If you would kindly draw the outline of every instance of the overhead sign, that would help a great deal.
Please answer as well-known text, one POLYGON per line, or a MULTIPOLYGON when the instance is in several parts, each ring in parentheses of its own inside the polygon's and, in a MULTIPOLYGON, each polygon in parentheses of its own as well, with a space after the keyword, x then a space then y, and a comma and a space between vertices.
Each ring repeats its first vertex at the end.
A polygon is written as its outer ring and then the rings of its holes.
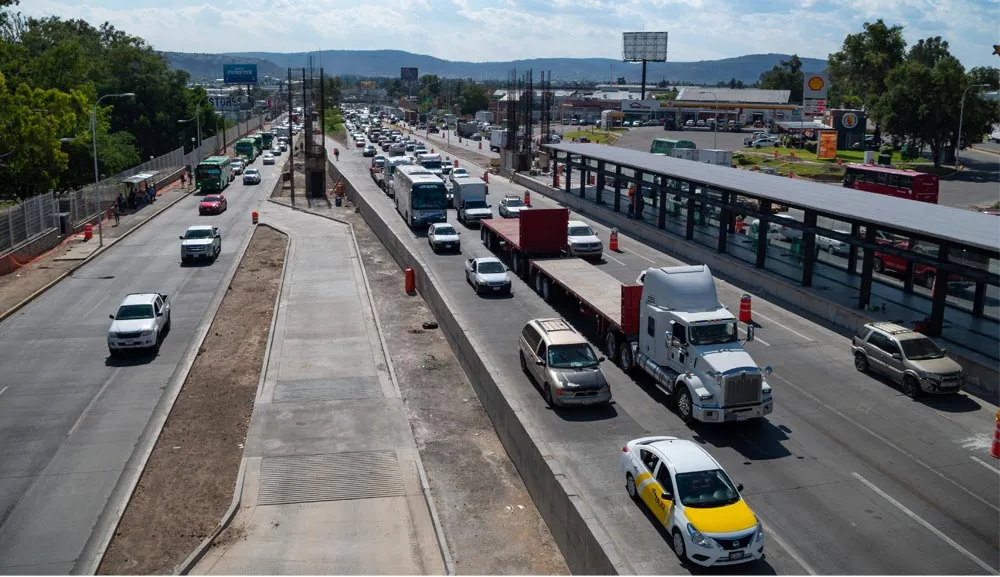
POLYGON ((418 68, 414 67, 401 67, 400 80, 418 80, 418 68))
POLYGON ((622 60, 628 62, 661 62, 667 60, 668 32, 623 32, 623 41, 622 60))
POLYGON ((207 96, 208 100, 216 110, 226 110, 224 111, 239 110, 245 108, 247 103, 246 97, 242 95, 238 96, 207 96))
POLYGON ((650 100, 623 100, 621 103, 621 110, 624 112, 647 112, 671 107, 670 101, 662 100, 650 100))
POLYGON ((223 64, 224 80, 225 84, 257 84, 257 64, 223 64))

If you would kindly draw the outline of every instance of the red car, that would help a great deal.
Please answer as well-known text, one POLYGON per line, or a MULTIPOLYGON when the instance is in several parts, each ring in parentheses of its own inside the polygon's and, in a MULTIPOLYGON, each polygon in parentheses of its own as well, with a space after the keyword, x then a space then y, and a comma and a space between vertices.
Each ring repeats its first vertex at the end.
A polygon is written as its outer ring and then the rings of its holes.
POLYGON ((199 205, 199 215, 216 214, 220 214, 227 209, 227 199, 221 194, 214 194, 203 197, 199 205))
MULTIPOLYGON (((907 267, 907 259, 886 253, 875 252, 873 267, 875 273, 893 273, 897 275, 905 275, 907 267)), ((914 263, 913 274, 914 281, 919 283, 929 289, 933 287, 938 272, 934 267, 920 263, 914 263)), ((937 247, 917 242, 902 241, 890 243, 895 247, 904 250, 911 250, 931 256, 937 257, 937 247)), ((970 280, 953 273, 948 278, 949 285, 967 286, 971 284, 970 280)), ((880 242, 880 244, 891 244, 888 242, 880 242)))

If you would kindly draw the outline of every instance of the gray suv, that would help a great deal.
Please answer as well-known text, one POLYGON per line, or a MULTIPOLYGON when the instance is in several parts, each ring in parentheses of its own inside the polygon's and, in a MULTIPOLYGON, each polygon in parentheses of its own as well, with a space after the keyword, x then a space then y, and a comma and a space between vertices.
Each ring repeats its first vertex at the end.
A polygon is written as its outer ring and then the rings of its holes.
POLYGON ((524 327, 518 341, 520 367, 541 387, 545 399, 549 406, 573 406, 603 404, 611 402, 611 389, 600 367, 605 357, 599 357, 584 337, 562 318, 532 319, 524 327))
POLYGON ((957 393, 965 383, 962 366, 945 355, 945 351, 927 336, 893 323, 885 322, 866 323, 853 337, 852 344, 855 366, 861 373, 870 371, 881 374, 900 384, 904 393, 912 398, 918 398, 922 393, 941 394, 957 393))

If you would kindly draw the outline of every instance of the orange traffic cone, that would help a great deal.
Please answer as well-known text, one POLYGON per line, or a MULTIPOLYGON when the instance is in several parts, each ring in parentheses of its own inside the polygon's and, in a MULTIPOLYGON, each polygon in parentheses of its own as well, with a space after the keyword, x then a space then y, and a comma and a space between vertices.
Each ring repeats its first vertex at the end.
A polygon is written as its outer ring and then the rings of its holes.
POLYGON ((609 250, 617 252, 619 249, 618 231, 614 227, 611 231, 609 241, 609 250))
POLYGON ((1000 411, 998 411, 996 415, 996 419, 995 430, 991 446, 990 453, 992 457, 1000 459, 1000 411))
POLYGON ((524 192, 524 203, 527 207, 531 207, 531 200, 530 191, 526 190, 524 192))

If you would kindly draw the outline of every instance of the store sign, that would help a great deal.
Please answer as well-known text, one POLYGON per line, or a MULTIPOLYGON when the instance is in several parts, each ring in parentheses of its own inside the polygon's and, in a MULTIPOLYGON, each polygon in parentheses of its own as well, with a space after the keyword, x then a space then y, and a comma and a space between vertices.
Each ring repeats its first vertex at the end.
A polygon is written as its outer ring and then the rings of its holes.
POLYGON ((225 110, 227 111, 243 109, 248 102, 244 96, 240 95, 241 96, 208 96, 207 99, 216 110, 225 110))
POLYGON ((852 112, 846 112, 841 118, 841 123, 844 128, 850 130, 854 129, 858 124, 859 120, 856 114, 852 112))
POLYGON ((829 84, 826 74, 804 73, 803 99, 807 99, 826 100, 829 84))
POLYGON ((833 130, 825 130, 820 131, 817 152, 817 159, 824 160, 832 160, 836 158, 837 150, 837 132, 833 130))

